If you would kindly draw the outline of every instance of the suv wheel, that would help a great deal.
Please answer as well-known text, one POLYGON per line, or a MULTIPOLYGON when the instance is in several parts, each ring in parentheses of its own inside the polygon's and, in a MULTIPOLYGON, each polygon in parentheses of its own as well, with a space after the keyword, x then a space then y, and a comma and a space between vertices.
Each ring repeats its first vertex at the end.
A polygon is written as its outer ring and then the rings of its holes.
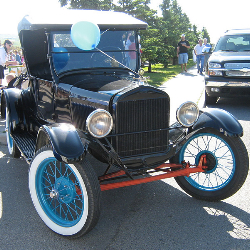
POLYGON ((218 98, 216 97, 214 97, 208 96, 207 92, 205 90, 205 102, 206 104, 211 105, 216 104, 218 98))

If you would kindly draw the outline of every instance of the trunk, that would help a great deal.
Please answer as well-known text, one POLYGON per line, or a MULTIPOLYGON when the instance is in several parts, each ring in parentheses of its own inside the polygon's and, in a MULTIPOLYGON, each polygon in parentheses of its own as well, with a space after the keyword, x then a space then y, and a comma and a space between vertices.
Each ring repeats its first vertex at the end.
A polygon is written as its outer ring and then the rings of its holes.
POLYGON ((151 62, 149 62, 148 69, 148 73, 151 73, 152 71, 152 67, 150 66, 152 66, 151 62))

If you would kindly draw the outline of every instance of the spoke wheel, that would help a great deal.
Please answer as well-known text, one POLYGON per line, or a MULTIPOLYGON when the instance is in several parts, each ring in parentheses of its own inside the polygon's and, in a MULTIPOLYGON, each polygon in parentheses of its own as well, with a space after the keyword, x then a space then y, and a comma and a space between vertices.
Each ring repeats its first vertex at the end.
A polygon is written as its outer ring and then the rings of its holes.
POLYGON ((243 184, 247 176, 248 170, 248 155, 245 146, 240 138, 228 137, 214 130, 204 129, 203 130, 193 135, 184 145, 180 151, 179 156, 179 162, 184 160, 193 164, 198 165, 200 159, 202 155, 206 155, 208 169, 203 173, 194 173, 187 177, 176 177, 177 183, 190 195, 199 199, 215 201, 227 198, 237 192, 243 184))
POLYGON ((97 222, 99 217, 100 197, 100 189, 97 177, 89 163, 85 160, 83 163, 83 167, 77 164, 67 164, 56 160, 50 147, 46 146, 37 152, 31 164, 29 174, 29 187, 32 200, 39 215, 48 227, 57 233, 65 236, 78 237, 88 232, 94 227, 97 222))
POLYGON ((11 135, 11 125, 10 116, 8 108, 6 108, 6 124, 5 128, 6 132, 6 138, 7 142, 8 150, 11 156, 13 156, 14 158, 18 158, 22 155, 21 154, 16 144, 11 135))

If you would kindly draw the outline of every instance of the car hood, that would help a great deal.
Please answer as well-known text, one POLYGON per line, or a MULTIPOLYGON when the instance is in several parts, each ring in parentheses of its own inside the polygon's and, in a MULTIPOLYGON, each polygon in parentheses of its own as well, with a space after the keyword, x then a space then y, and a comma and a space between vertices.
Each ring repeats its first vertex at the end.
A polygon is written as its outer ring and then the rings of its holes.
POLYGON ((211 56, 210 57, 209 61, 212 62, 218 62, 220 63, 226 61, 250 61, 250 52, 227 52, 220 51, 216 52, 213 52, 211 56))
POLYGON ((131 77, 131 79, 127 79, 123 76, 117 77, 119 76, 100 74, 102 75, 94 75, 90 74, 86 75, 72 75, 64 78, 60 80, 59 86, 65 89, 69 89, 71 97, 76 97, 81 99, 83 98, 87 100, 101 100, 107 104, 115 96, 119 96, 121 92, 131 89, 138 87, 138 83, 134 82, 131 77))

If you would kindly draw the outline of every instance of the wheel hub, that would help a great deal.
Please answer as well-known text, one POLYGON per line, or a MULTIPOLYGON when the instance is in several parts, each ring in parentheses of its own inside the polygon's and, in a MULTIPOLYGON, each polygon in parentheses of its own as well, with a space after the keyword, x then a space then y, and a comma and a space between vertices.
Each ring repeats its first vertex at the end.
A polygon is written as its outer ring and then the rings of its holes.
POLYGON ((66 203, 70 203, 76 196, 76 189, 74 183, 70 180, 64 177, 61 177, 57 179, 56 180, 54 187, 50 193, 50 198, 54 199, 58 199, 61 202, 66 203))
POLYGON ((203 152, 205 151, 201 152, 197 155, 196 161, 197 159, 196 164, 198 164, 202 155, 206 155, 206 162, 207 160, 206 167, 207 165, 206 173, 210 173, 214 171, 216 169, 217 165, 217 160, 215 156, 210 152, 203 152))
POLYGON ((58 199, 59 195, 58 191, 54 189, 52 189, 52 191, 50 193, 50 198, 55 199, 53 198, 58 199))

